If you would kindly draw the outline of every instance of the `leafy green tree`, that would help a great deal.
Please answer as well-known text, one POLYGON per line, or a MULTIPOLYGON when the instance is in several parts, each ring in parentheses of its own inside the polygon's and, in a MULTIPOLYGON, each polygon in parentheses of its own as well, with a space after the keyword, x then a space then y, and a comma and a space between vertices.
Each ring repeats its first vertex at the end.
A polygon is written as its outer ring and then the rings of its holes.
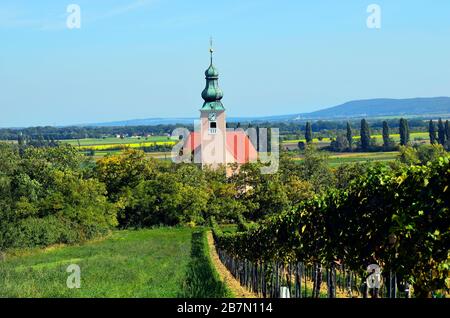
POLYGON ((261 181, 256 188, 248 190, 252 193, 251 198, 256 207, 253 211, 249 211, 251 219, 256 220, 264 217, 268 215, 274 215, 286 210, 291 206, 284 186, 279 179, 278 175, 273 176, 263 175, 261 181))
MULTIPOLYGON (((45 214, 60 215, 71 221, 75 222, 91 231, 95 228, 99 228, 99 232, 111 228, 117 225, 115 205, 107 201, 105 185, 94 179, 83 179, 78 173, 70 171, 61 172, 57 170, 53 176, 53 181, 54 191, 46 190, 50 193, 40 203, 40 210, 45 214)), ((89 233, 85 233, 87 240, 90 236, 89 233)))
POLYGON ((181 189, 182 185, 176 180, 175 176, 169 173, 160 173, 150 180, 143 180, 130 190, 130 194, 125 205, 124 211, 120 216, 119 221, 122 227, 134 227, 138 228, 147 227, 158 225, 176 225, 179 221, 180 213, 179 209, 182 201, 181 189))
POLYGON ((249 163, 241 166, 238 173, 234 175, 230 181, 235 184, 238 194, 236 199, 245 205, 246 217, 252 220, 258 220, 268 216, 280 213, 290 208, 290 203, 286 193, 286 189, 279 173, 273 174, 261 174, 261 165, 249 163))
POLYGON ((152 176, 156 163, 152 160, 146 159, 143 151, 127 150, 125 152, 119 155, 111 155, 103 157, 97 162, 96 169, 96 174, 99 180, 105 183, 108 193, 109 198, 114 201, 118 201, 122 193, 128 188, 133 188, 143 180, 152 176))
POLYGON ((361 138, 360 143, 361 141, 361 149, 365 151, 369 150, 371 146, 370 128, 366 119, 362 119, 361 122, 360 136, 361 138))
POLYGON ((279 167, 279 168, 278 172, 280 176, 283 183, 287 183, 290 177, 292 176, 296 176, 302 179, 303 171, 302 167, 296 162, 294 158, 295 158, 296 154, 291 152, 283 151, 284 152, 280 152, 279 167))
POLYGON ((239 195, 235 184, 231 183, 215 181, 216 180, 209 182, 209 188, 211 192, 207 206, 207 217, 211 216, 215 216, 216 220, 221 221, 219 222, 227 223, 238 220, 240 216, 247 214, 247 206, 240 200, 236 200, 239 195))
POLYGON ((285 184, 285 188, 286 194, 291 206, 295 206, 307 200, 312 198, 314 196, 314 192, 313 187, 310 182, 303 180, 296 175, 288 176, 287 182, 285 184))
POLYGON ((435 145, 437 141, 436 132, 436 128, 434 123, 433 120, 430 120, 429 123, 429 130, 430 144, 435 145))
POLYGON ((350 146, 348 142, 348 139, 341 135, 338 135, 335 140, 332 140, 330 144, 330 150, 338 152, 341 152, 346 151, 350 149, 350 146))
POLYGON ((307 122, 305 128, 305 139, 307 143, 311 143, 313 140, 313 136, 311 123, 309 122, 307 122))
POLYGON ((446 152, 443 146, 441 145, 418 145, 414 148, 417 150, 417 156, 420 163, 424 165, 428 164, 430 162, 436 161, 438 158, 446 156, 446 152))
POLYGON ((82 162, 80 154, 73 147, 67 146, 43 147, 27 147, 20 157, 16 146, 4 146, 0 144, 0 220, 0 249, 44 246, 60 243, 73 243, 85 241, 105 234, 117 225, 116 212, 116 206, 108 201, 104 184, 86 174, 81 166, 82 162))
POLYGON ((208 199, 208 194, 205 189, 195 187, 188 184, 184 184, 181 179, 175 173, 167 172, 162 172, 157 174, 151 179, 147 180, 143 180, 136 186, 128 191, 130 192, 126 199, 125 207, 119 219, 119 221, 122 227, 137 227, 135 228, 149 227, 157 225, 172 225, 192 223, 195 224, 202 222, 208 199))
POLYGON ((0 143, 0 176, 5 176, 12 175, 16 172, 19 167, 19 162, 20 158, 19 155, 18 148, 13 145, 4 143, 0 143))
MULTIPOLYGON (((172 169, 168 170, 176 175, 178 180, 184 184, 187 185, 200 188, 206 188, 207 184, 204 171, 194 164, 181 163, 181 164, 171 165, 172 169)), ((161 169, 158 170, 161 171, 161 169)))
POLYGON ((15 190, 14 179, 20 170, 20 160, 18 148, 11 144, 0 143, 0 221, 0 251, 2 246, 2 233, 4 233, 8 224, 14 217, 14 211, 12 211, 14 203, 17 199, 14 195, 15 190))
MULTIPOLYGON (((27 147, 23 155, 24 163, 30 163, 30 166, 33 167, 32 161, 40 163, 35 164, 38 166, 43 163, 50 164, 52 169, 67 170, 78 170, 80 166, 83 161, 83 157, 76 148, 72 146, 67 144, 62 145, 57 147, 42 147, 38 148, 34 147, 27 147)), ((29 171, 30 173, 33 171, 29 171)))
POLYGON ((425 165, 429 162, 434 161, 441 157, 446 157, 446 152, 442 145, 438 145, 416 145, 413 147, 400 147, 400 153, 399 157, 400 161, 406 164, 411 165, 415 165, 419 164, 421 165, 425 165))
POLYGON ((356 179, 365 174, 370 166, 370 164, 351 163, 351 164, 346 163, 338 166, 334 172, 335 177, 336 181, 336 188, 340 189, 344 189, 348 187, 351 182, 356 179))
POLYGON ((211 169, 207 168, 204 170, 205 182, 204 186, 209 195, 208 198, 207 208, 205 212, 204 219, 206 220, 213 216, 218 221, 228 223, 238 220, 238 219, 247 212, 246 206, 242 201, 237 199, 240 194, 236 183, 232 182, 232 178, 226 178, 225 167, 221 167, 218 169, 211 169))
POLYGON ((313 146, 308 146, 305 151, 304 159, 299 163, 300 172, 299 177, 303 180, 310 182, 313 187, 314 191, 319 192, 325 191, 328 188, 334 184, 334 176, 329 166, 328 161, 328 156, 324 153, 319 151, 313 146))
POLYGON ((413 165, 418 164, 421 162, 418 158, 417 151, 414 147, 400 146, 399 150, 400 150, 399 154, 399 158, 400 162, 401 162, 408 165, 413 165))

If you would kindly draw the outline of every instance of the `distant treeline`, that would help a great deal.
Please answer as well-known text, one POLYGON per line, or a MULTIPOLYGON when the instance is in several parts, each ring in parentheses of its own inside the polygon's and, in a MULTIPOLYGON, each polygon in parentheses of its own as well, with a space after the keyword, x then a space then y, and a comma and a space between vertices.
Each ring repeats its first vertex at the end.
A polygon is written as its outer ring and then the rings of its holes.
MULTIPOLYGON (((46 140, 61 140, 72 139, 95 138, 101 138, 106 136, 117 135, 129 136, 138 135, 162 135, 170 133, 176 128, 186 126, 185 125, 178 125, 167 125, 145 126, 104 127, 81 127, 77 126, 63 127, 54 127, 50 126, 40 127, 18 128, 0 128, 0 140, 18 140, 22 135, 33 140, 43 139, 46 140)), ((189 129, 193 127, 185 127, 189 129)))
MULTIPOLYGON (((311 121, 311 131, 317 134, 314 135, 326 138, 328 137, 333 138, 344 132, 345 134, 347 127, 347 121, 328 121, 321 120, 317 121, 311 121)), ((290 123, 280 122, 282 123, 266 123, 259 126, 264 127, 279 127, 281 135, 293 135, 291 139, 296 139, 295 136, 303 138, 305 133, 306 121, 290 123)), ((391 133, 399 133, 399 118, 394 118, 392 119, 387 119, 383 120, 379 119, 367 119, 370 125, 372 134, 381 134, 383 129, 383 122, 387 122, 391 130, 391 133)), ((408 121, 411 132, 421 132, 428 131, 428 122, 420 119, 410 119, 408 121)), ((358 127, 360 124, 360 119, 353 119, 348 121, 353 127, 358 127)))
MULTIPOLYGON (((176 124, 172 125, 138 126, 108 127, 83 127, 79 126, 61 127, 54 127, 50 126, 40 127, 18 128, 0 128, 0 140, 18 140, 21 135, 34 140, 42 139, 47 140, 79 139, 88 138, 100 138, 113 135, 126 135, 130 136, 137 135, 159 135, 170 134, 176 127, 184 127, 192 131, 193 125, 176 124)), ((297 121, 293 122, 265 122, 243 123, 227 123, 228 128, 235 128, 240 127, 245 129, 249 127, 264 127, 269 128, 274 127, 279 128, 282 135, 299 135, 304 133, 305 125, 305 121, 297 121)), ((312 122, 311 126, 313 132, 320 132, 325 137, 333 137, 346 129, 347 121, 328 121, 320 120, 312 122)), ((428 131, 428 122, 420 119, 409 119, 409 126, 412 131, 428 131)), ((383 120, 375 120, 370 120, 370 125, 373 133, 382 132, 383 120)), ((398 130, 399 124, 398 118, 385 120, 394 131, 398 130)), ((356 125, 360 121, 355 119, 349 122, 356 125)))

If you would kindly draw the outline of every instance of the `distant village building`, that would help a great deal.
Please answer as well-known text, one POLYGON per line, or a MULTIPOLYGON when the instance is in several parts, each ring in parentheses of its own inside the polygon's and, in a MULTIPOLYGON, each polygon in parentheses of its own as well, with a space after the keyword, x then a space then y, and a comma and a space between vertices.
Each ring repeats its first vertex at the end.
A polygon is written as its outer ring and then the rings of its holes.
POLYGON ((226 118, 225 109, 221 101, 223 97, 223 93, 218 84, 219 73, 213 64, 213 49, 210 47, 210 65, 205 72, 206 80, 206 86, 202 93, 202 97, 204 100, 203 106, 200 110, 200 126, 198 130, 190 133, 183 148, 183 152, 190 153, 201 160, 202 167, 209 166, 214 169, 218 168, 221 165, 227 165, 227 176, 232 173, 231 169, 229 165, 235 163, 239 165, 249 162, 253 162, 257 160, 257 151, 248 136, 243 130, 231 131, 227 131, 226 126, 226 118))

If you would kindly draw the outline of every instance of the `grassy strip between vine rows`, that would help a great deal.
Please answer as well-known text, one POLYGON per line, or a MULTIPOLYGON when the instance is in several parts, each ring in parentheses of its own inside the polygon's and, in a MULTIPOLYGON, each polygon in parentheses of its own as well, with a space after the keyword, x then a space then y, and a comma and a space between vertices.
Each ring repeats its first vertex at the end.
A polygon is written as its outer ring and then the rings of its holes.
POLYGON ((224 298, 233 297, 232 293, 226 285, 221 280, 213 264, 209 253, 209 249, 205 229, 201 229, 193 232, 191 246, 191 260, 188 266, 187 272, 185 276, 186 278, 183 285, 183 291, 179 297, 192 298, 224 298))

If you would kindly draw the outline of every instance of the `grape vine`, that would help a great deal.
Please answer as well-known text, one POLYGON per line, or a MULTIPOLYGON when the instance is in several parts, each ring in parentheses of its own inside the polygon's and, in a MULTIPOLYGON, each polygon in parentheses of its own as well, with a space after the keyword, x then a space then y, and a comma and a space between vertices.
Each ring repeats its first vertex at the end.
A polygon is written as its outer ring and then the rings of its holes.
POLYGON ((414 296, 419 297, 430 297, 432 292, 439 289, 448 291, 450 286, 449 276, 450 272, 450 201, 449 179, 450 173, 450 157, 443 157, 426 165, 405 167, 399 170, 391 170, 384 166, 371 167, 365 174, 354 180, 344 189, 333 190, 302 203, 292 210, 268 218, 255 225, 247 227, 241 226, 244 230, 233 233, 223 233, 213 218, 211 221, 213 233, 217 247, 234 257, 248 260, 255 263, 282 262, 304 262, 308 264, 338 264, 343 263, 351 270, 359 273, 364 272, 369 264, 378 264, 385 272, 392 271, 414 286, 414 296))

